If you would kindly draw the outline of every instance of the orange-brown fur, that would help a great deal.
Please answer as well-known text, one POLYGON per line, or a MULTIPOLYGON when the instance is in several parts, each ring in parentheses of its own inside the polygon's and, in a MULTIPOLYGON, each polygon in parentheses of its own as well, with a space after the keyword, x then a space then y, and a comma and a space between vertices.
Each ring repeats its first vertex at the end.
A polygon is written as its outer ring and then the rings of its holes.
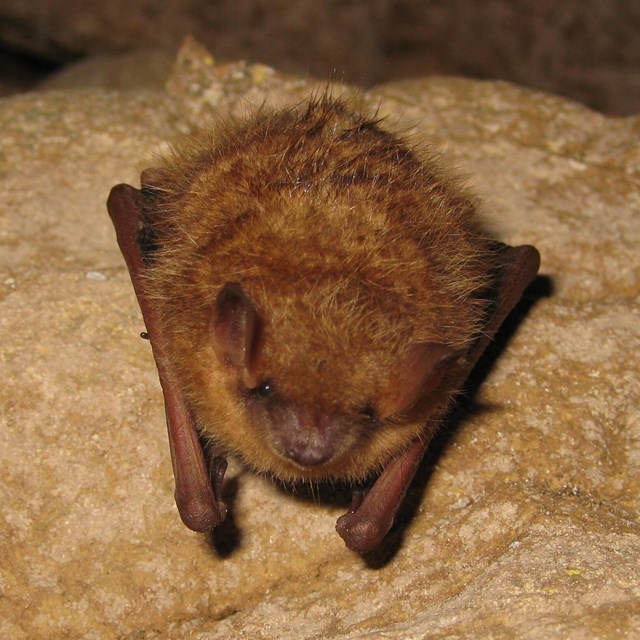
POLYGON ((299 107, 274 113, 261 112, 244 122, 221 125, 179 144, 158 166, 147 172, 154 194, 145 210, 146 239, 155 249, 150 260, 148 287, 161 313, 166 343, 165 348, 201 430, 223 449, 238 455, 254 467, 288 480, 327 477, 357 479, 380 468, 425 429, 426 421, 443 413, 458 383, 453 369, 433 398, 423 398, 411 412, 374 424, 362 417, 362 407, 374 407, 387 386, 394 366, 416 343, 437 342, 456 350, 468 348, 481 329, 486 311, 484 298, 495 265, 489 242, 480 228, 474 204, 459 183, 442 172, 428 153, 416 150, 377 122, 326 96, 299 107), (319 468, 301 469, 272 450, 268 431, 249 407, 236 373, 219 362, 213 350, 210 324, 217 295, 226 282, 238 282, 250 298, 262 323, 256 367, 258 379, 273 380, 281 396, 337 414, 345 425, 344 455, 319 468))

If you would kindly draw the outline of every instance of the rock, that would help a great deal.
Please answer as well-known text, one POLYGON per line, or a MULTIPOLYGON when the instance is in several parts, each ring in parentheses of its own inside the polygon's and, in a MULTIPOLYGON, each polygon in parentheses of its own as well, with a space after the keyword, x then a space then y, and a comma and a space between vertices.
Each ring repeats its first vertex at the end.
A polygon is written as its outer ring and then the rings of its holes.
POLYGON ((59 71, 49 76, 37 86, 37 90, 61 90, 73 88, 100 88, 127 91, 139 91, 151 89, 161 90, 175 59, 175 50, 165 49, 137 49, 129 53, 96 55, 66 66, 59 71))
POLYGON ((557 638, 632 637, 640 633, 640 432, 639 231, 640 119, 608 119, 569 101, 499 83, 435 79, 381 85, 365 96, 418 140, 429 141, 470 177, 498 234, 510 243, 531 242, 543 253, 542 274, 477 377, 478 389, 434 442, 387 544, 366 560, 348 551, 332 529, 347 497, 293 495, 233 464, 227 489, 234 516, 211 538, 185 530, 176 513, 161 396, 148 344, 137 338, 142 322, 104 205, 109 188, 121 180, 135 184, 150 155, 174 136, 217 113, 241 113, 247 103, 298 101, 318 86, 262 67, 239 64, 217 66, 193 43, 183 51, 167 92, 109 93, 96 90, 30 94, 0 101, 0 210, 4 250, 0 255, 1 496, 0 573, 0 636, 8 638, 86 637, 91 638, 439 638, 490 637, 557 638))

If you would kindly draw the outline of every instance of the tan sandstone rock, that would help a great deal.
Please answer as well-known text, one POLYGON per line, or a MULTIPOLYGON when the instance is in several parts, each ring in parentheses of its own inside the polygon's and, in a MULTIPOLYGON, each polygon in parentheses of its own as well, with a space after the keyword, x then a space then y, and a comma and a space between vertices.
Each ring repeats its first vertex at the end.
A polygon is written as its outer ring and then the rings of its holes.
POLYGON ((109 188, 120 180, 135 184, 147 157, 178 132, 216 113, 240 112, 251 103, 297 101, 315 88, 261 66, 217 66, 193 44, 183 51, 167 92, 127 93, 76 91, 18 96, 0 101, 0 286, 0 496, 0 638, 296 638, 631 638, 640 636, 640 383, 640 277, 640 119, 611 120, 565 100, 498 83, 435 79, 382 85, 367 95, 391 121, 438 147, 470 177, 498 234, 509 243, 533 242, 543 254, 542 275, 525 301, 529 312, 497 342, 503 349, 473 400, 461 402, 461 411, 432 447, 387 545, 366 561, 347 550, 333 529, 345 497, 319 502, 289 494, 235 465, 228 479, 234 518, 211 538, 187 531, 177 516, 160 391, 148 344, 136 338, 143 325, 104 205, 109 188))

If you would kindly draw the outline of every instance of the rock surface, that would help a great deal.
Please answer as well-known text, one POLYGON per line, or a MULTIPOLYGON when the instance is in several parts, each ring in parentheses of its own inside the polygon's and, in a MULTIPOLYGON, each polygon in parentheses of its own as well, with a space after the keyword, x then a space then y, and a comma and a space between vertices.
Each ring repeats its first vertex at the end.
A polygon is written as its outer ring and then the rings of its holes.
POLYGON ((608 119, 571 102, 503 84, 437 79, 381 85, 366 96, 381 103, 381 112, 418 138, 434 144, 471 179, 498 234, 509 243, 533 242, 543 254, 542 274, 525 302, 529 312, 497 342, 502 351, 477 391, 433 445, 388 542, 376 555, 363 559, 347 550, 332 528, 344 506, 339 499, 315 501, 288 493, 234 465, 228 488, 234 517, 211 538, 186 531, 176 513, 161 397, 148 344, 136 338, 143 325, 104 205, 109 188, 121 180, 134 184, 149 155, 177 133, 212 114, 243 111, 247 102, 296 102, 315 88, 304 81, 282 76, 265 67, 217 66, 194 45, 183 51, 167 93, 62 92, 19 96, 0 101, 0 225, 0 334, 0 488, 0 637, 7 638, 464 638, 631 638, 640 636, 640 304, 640 193, 640 118, 608 119))

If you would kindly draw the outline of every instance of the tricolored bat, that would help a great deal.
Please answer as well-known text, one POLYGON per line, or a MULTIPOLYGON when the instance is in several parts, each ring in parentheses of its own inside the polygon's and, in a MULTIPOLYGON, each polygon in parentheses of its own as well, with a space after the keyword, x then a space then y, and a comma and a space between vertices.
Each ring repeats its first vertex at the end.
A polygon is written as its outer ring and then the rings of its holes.
POLYGON ((480 221, 474 199, 426 149, 419 149, 343 102, 324 96, 289 109, 259 112, 243 122, 224 123, 179 142, 158 164, 142 173, 140 190, 123 183, 112 188, 107 205, 138 298, 164 395, 178 509, 185 524, 195 531, 208 531, 224 520, 227 509, 220 496, 227 456, 234 455, 254 469, 287 482, 337 480, 371 484, 368 492, 356 491, 351 509, 335 525, 348 547, 363 553, 374 549, 386 536, 431 438, 474 365, 538 271, 540 255, 532 246, 509 247, 487 236, 480 221), (204 439, 215 452, 207 464, 201 443, 204 439))

